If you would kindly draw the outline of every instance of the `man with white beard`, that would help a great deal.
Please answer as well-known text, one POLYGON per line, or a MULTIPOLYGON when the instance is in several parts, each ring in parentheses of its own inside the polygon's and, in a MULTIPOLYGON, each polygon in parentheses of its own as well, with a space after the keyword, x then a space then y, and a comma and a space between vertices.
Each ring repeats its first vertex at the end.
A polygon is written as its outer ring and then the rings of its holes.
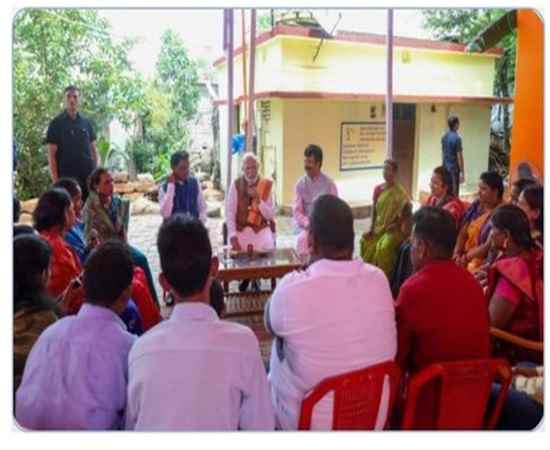
POLYGON ((244 157, 242 163, 242 175, 232 183, 227 197, 226 208, 226 217, 228 236, 229 241, 233 250, 247 252, 250 245, 253 251, 265 251, 272 250, 275 246, 273 233, 269 223, 274 220, 274 209, 271 190, 273 182, 269 179, 260 177, 258 173, 259 169, 259 163, 255 155, 248 152, 244 157))

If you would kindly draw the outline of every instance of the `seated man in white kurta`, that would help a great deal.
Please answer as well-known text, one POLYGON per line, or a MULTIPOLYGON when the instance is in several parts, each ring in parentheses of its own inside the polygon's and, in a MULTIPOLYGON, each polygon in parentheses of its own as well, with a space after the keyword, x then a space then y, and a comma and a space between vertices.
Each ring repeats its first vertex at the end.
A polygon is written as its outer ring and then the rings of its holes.
POLYGON ((274 211, 271 188, 272 184, 271 180, 259 177, 259 163, 255 155, 248 152, 244 157, 242 163, 242 175, 231 184, 226 205, 226 219, 229 243, 234 251, 248 251, 250 245, 254 251, 268 251, 275 247, 274 236, 269 223, 274 219, 274 211))

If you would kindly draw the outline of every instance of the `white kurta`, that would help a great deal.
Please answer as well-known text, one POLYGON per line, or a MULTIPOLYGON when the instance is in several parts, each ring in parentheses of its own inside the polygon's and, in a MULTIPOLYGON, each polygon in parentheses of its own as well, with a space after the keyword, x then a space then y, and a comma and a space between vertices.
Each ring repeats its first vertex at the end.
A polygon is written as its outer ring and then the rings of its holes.
MULTIPOLYGON (((226 221, 228 233, 228 240, 230 241, 232 237, 236 236, 243 251, 246 251, 248 245, 252 245, 254 250, 261 251, 271 250, 275 247, 274 236, 270 228, 266 227, 261 230, 257 233, 250 227, 245 227, 241 232, 237 231, 236 219, 238 200, 238 194, 234 181, 231 185, 226 202, 226 221)), ((275 216, 272 195, 271 193, 269 197, 266 201, 260 201, 259 207, 261 215, 267 220, 273 220, 275 216)))

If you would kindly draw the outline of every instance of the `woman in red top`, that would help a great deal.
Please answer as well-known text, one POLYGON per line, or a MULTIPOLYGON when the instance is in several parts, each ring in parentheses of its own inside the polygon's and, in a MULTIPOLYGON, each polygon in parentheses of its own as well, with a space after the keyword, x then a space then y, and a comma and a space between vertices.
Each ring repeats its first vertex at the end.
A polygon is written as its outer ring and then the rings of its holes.
POLYGON ((488 274, 487 298, 489 302, 489 309, 491 325, 522 337, 533 340, 542 340, 543 334, 543 284, 542 251, 535 245, 530 233, 529 220, 523 211, 515 205, 504 205, 496 209, 491 219, 492 223, 491 244, 493 248, 501 252, 501 256, 491 267, 488 274))
MULTIPOLYGON (((49 190, 41 196, 33 215, 34 225, 41 237, 49 243, 52 251, 51 264, 51 274, 47 287, 49 295, 53 298, 62 301, 61 308, 65 314, 76 314, 84 301, 84 292, 80 279, 83 269, 76 253, 64 240, 65 233, 74 225, 75 219, 74 207, 68 192, 64 189, 55 188, 49 190)), ((132 284, 132 297, 140 313, 142 319, 144 332, 162 320, 160 314, 148 289, 144 273, 139 267, 135 266, 132 284)))
POLYGON ((60 305, 62 312, 72 315, 78 311, 84 299, 79 279, 82 271, 82 267, 76 254, 64 239, 64 235, 73 225, 75 221, 75 213, 71 199, 64 189, 51 189, 41 196, 33 214, 34 227, 43 239, 49 243, 52 252, 51 261, 51 273, 47 286, 48 294, 59 302, 66 292, 71 291, 71 295, 66 295, 67 302, 60 305))
POLYGON ((444 166, 439 166, 434 169, 430 183, 431 194, 427 201, 425 206, 439 207, 448 211, 453 217, 458 228, 462 220, 465 210, 464 206, 460 199, 456 197, 452 194, 452 177, 449 171, 444 166))

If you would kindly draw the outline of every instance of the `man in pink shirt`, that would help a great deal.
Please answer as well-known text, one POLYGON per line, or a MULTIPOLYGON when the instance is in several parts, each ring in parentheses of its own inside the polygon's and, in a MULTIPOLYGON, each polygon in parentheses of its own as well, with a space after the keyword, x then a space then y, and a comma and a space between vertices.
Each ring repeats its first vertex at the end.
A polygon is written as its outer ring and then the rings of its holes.
POLYGON ((293 214, 295 225, 295 234, 297 234, 296 248, 297 252, 300 256, 309 256, 309 252, 307 242, 307 237, 309 226, 309 216, 313 203, 317 197, 326 194, 338 195, 337 188, 333 180, 323 173, 321 171, 323 156, 322 150, 318 145, 311 144, 306 147, 304 154, 304 169, 306 174, 299 179, 295 187, 295 201, 293 209, 293 214))
MULTIPOLYGON (((387 278, 381 270, 358 259, 353 259, 354 241, 353 218, 351 209, 342 199, 328 194, 317 198, 312 207, 308 240, 311 253, 311 264, 305 271, 290 273, 281 280, 265 309, 265 326, 275 336, 271 356, 269 377, 274 408, 279 429, 296 429, 302 400, 306 394, 325 378, 392 360, 396 355, 397 341, 393 301, 387 278)), ((313 410, 312 429, 330 429, 332 422, 332 395, 327 395, 313 410)), ((377 428, 382 428, 387 415, 387 390, 384 394, 378 411, 377 428)))

